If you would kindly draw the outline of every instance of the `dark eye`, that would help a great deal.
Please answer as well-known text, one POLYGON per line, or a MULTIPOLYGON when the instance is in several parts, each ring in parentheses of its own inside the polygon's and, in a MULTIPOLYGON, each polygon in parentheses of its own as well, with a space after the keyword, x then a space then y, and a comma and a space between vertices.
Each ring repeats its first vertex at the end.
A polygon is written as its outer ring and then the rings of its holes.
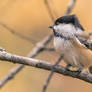
POLYGON ((57 22, 56 21, 55 25, 59 25, 61 23, 57 22))

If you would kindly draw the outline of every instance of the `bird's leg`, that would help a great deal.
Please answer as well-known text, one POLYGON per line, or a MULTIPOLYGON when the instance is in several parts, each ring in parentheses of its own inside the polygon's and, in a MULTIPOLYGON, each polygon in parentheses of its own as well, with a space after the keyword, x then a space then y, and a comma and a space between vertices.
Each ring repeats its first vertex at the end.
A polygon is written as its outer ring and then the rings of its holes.
POLYGON ((92 75, 92 67, 91 65, 88 69, 89 73, 91 73, 92 75))

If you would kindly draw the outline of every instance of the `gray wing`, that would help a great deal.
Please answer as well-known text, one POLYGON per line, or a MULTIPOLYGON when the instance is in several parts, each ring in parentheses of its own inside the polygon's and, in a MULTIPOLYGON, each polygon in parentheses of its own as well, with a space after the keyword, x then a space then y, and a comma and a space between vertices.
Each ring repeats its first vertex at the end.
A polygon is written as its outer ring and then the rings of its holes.
POLYGON ((92 50, 92 40, 89 40, 90 36, 89 33, 85 34, 84 32, 80 33, 82 32, 75 34, 76 38, 80 41, 81 44, 85 45, 85 47, 86 47, 91 50, 92 50))
POLYGON ((79 39, 80 42, 86 46, 84 47, 86 47, 91 50, 92 50, 92 40, 85 40, 85 41, 81 39, 79 39))

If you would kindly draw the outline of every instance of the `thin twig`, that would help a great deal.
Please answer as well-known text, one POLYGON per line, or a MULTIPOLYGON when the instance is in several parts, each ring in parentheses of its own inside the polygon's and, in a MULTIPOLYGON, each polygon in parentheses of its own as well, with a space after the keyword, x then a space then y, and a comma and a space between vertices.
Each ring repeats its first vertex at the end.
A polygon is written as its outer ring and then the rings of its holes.
POLYGON ((5 75, 2 80, 0 82, 0 87, 1 89, 4 85, 5 84, 10 80, 14 78, 14 74, 15 75, 21 70, 24 68, 24 65, 23 65, 19 64, 21 65, 16 66, 11 70, 9 72, 6 77, 5 75), (17 71, 16 72, 16 70, 17 70, 17 71))
POLYGON ((53 5, 51 6, 50 6, 52 10, 53 14, 54 16, 55 14, 55 18, 58 17, 57 11, 55 6, 53 0, 50 0, 51 3, 49 3, 53 5))
POLYGON ((42 41, 37 43, 36 46, 37 47, 33 47, 35 48, 30 52, 28 56, 31 57, 32 56, 33 57, 39 53, 40 53, 40 51, 44 50, 46 46, 51 40, 53 36, 51 32, 49 35, 45 37, 42 41))
POLYGON ((64 14, 65 15, 66 15, 70 14, 74 7, 76 2, 76 0, 71 0, 71 1, 68 6, 64 14))
POLYGON ((60 57, 56 63, 52 66, 52 69, 48 77, 48 78, 43 86, 42 92, 46 92, 46 90, 48 86, 48 84, 49 84, 54 73, 54 67, 58 65, 61 61, 63 57, 63 55, 61 56, 60 57))
POLYGON ((57 16, 58 18, 58 15, 56 11, 56 8, 53 2, 53 0, 44 0, 46 6, 49 14, 51 18, 52 17, 53 17, 52 20, 53 22, 56 18, 57 16), (50 5, 51 3, 52 5, 53 6, 50 5))
POLYGON ((55 51, 55 48, 51 47, 52 48, 45 47, 44 49, 47 51, 55 51))
POLYGON ((44 0, 45 4, 46 7, 49 15, 52 21, 56 20, 55 19, 55 18, 52 13, 52 8, 50 8, 49 1, 48 0, 44 0))
POLYGON ((38 41, 33 40, 33 39, 23 35, 23 34, 20 33, 15 31, 15 30, 11 28, 5 24, 1 22, 0 21, 0 25, 7 29, 8 31, 17 36, 33 44, 34 44, 38 41))
POLYGON ((46 61, 35 59, 26 57, 20 56, 6 52, 7 51, 0 51, 0 60, 3 60, 3 62, 10 62, 16 64, 17 63, 18 64, 22 64, 34 67, 46 70, 50 70, 51 72, 52 68, 53 67, 54 69, 54 72, 65 75, 66 76, 68 76, 82 80, 89 83, 92 83, 92 74, 91 74, 87 72, 83 72, 79 73, 77 72, 73 72, 68 70, 64 67, 59 65, 55 66, 54 67, 53 66, 53 65, 46 61))

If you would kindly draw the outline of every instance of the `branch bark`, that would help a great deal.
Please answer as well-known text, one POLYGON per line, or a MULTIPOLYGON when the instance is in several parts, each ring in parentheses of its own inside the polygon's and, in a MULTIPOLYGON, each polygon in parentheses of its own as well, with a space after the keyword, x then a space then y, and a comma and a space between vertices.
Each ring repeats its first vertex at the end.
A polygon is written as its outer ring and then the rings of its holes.
POLYGON ((57 65, 57 66, 54 67, 53 66, 53 64, 51 64, 46 61, 35 59, 30 58, 16 55, 14 54, 9 53, 5 51, 0 51, 0 60, 2 60, 6 62, 6 61, 14 63, 22 64, 34 67, 46 70, 51 70, 52 68, 52 66, 54 70, 54 72, 65 75, 66 76, 71 76, 71 77, 86 81, 86 82, 91 83, 92 83, 92 74, 85 72, 81 72, 80 74, 77 72, 73 72, 69 71, 65 68, 62 66, 57 65))

